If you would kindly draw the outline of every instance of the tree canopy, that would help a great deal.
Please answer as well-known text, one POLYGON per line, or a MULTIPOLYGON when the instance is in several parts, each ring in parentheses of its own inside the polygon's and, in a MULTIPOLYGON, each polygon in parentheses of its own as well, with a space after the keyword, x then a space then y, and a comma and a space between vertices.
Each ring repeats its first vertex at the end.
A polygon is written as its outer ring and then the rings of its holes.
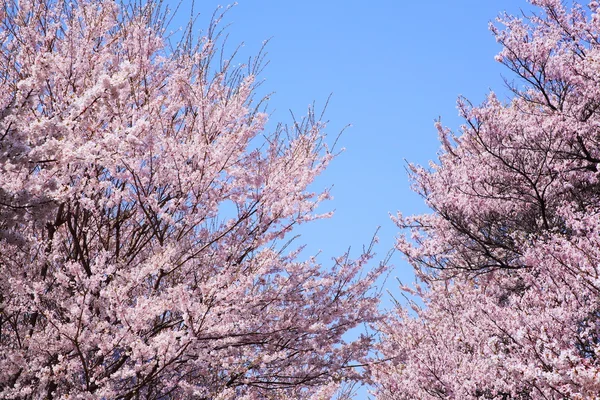
POLYGON ((199 40, 191 30, 177 45, 169 47, 160 2, 118 2, 95 0, 3 0, 0 9, 0 372, 0 397, 7 399, 60 398, 150 399, 185 398, 210 399, 303 398, 330 396, 340 383, 362 379, 354 366, 363 363, 373 339, 363 334, 350 341, 341 337, 352 328, 378 319, 377 296, 370 289, 380 270, 363 273, 369 251, 356 260, 341 256, 330 269, 312 258, 298 258, 299 249, 286 248, 293 227, 323 216, 314 213, 318 204, 330 195, 310 192, 309 185, 334 156, 323 139, 324 124, 310 112, 307 118, 272 132, 265 131, 266 115, 261 112, 261 99, 254 99, 260 60, 241 67, 219 56, 219 14, 199 40))
POLYGON ((504 103, 492 92, 481 106, 473 106, 463 98, 458 105, 465 122, 457 135, 437 123, 443 148, 438 163, 426 168, 411 166, 414 185, 433 212, 426 215, 396 218, 400 228, 409 230, 409 235, 398 239, 398 247, 414 267, 420 282, 416 288, 404 288, 414 299, 411 310, 399 306, 382 327, 384 337, 380 350, 389 361, 373 367, 379 399, 573 399, 596 398, 600 392, 600 185, 599 178, 600 146, 600 11, 598 3, 592 0, 587 8, 576 4, 569 8, 559 0, 531 0, 537 11, 523 16, 502 15, 490 28, 503 49, 497 57, 518 79, 508 83, 514 98, 504 103))

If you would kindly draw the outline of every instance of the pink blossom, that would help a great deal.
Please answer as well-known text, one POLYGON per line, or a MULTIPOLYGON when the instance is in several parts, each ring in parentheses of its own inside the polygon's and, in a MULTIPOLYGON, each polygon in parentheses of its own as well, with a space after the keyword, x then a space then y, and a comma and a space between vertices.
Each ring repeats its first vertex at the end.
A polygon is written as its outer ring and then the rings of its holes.
POLYGON ((157 2, 126 4, 96 0, 62 1, 6 0, 0 8, 0 242, 0 397, 7 399, 36 398, 192 398, 235 399, 331 397, 340 383, 363 380, 362 372, 352 367, 364 363, 374 341, 366 335, 348 343, 341 338, 353 327, 378 320, 376 292, 370 290, 381 270, 362 274, 370 253, 354 261, 344 257, 329 271, 314 260, 300 261, 297 251, 285 250, 294 226, 318 218, 317 207, 330 193, 312 193, 307 188, 333 158, 323 143, 324 127, 311 112, 297 128, 265 133, 266 115, 257 112, 252 99, 256 80, 227 63, 222 69, 210 61, 218 50, 211 36, 172 52, 166 47, 157 2), (224 218, 219 211, 224 204, 236 211, 224 218))
POLYGON ((600 160, 598 60, 600 49, 597 2, 591 2, 589 12, 577 4, 568 10, 560 0, 534 0, 538 12, 524 17, 502 16, 491 30, 503 48, 497 59, 521 79, 513 88, 515 96, 507 105, 491 93, 483 104, 475 108, 461 98, 458 109, 466 122, 457 136, 437 123, 443 148, 439 161, 428 169, 410 166, 415 188, 434 212, 410 218, 397 217, 396 223, 410 235, 398 238, 397 247, 414 267, 423 290, 406 292, 416 302, 396 309, 380 327, 384 335, 380 349, 384 361, 373 366, 377 397, 387 399, 592 399, 600 394, 600 235, 600 190, 597 165, 600 160))

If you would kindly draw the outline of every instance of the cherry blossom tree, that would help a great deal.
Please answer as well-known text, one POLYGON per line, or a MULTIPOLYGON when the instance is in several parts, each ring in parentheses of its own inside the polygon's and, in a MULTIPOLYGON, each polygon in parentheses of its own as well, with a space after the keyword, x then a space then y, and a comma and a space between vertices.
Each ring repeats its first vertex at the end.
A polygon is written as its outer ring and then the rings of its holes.
POLYGON ((315 258, 298 258, 302 247, 288 246, 293 227, 321 217, 315 209, 329 192, 312 193, 308 187, 334 157, 323 140, 323 124, 311 112, 307 118, 269 134, 265 129, 266 116, 254 94, 260 58, 245 68, 218 57, 218 14, 203 38, 195 41, 191 30, 175 45, 170 45, 165 25, 168 16, 156 1, 120 3, 97 0, 1 0, 0 19, 0 397, 6 399, 146 399, 193 398, 197 399, 330 398, 340 383, 362 380, 362 372, 352 367, 362 364, 372 346, 372 337, 365 334, 350 342, 341 337, 354 327, 377 320, 377 296, 371 288, 381 269, 363 272, 371 251, 352 261, 347 255, 336 259, 331 268, 320 265, 315 258))
POLYGON ((398 248, 414 267, 419 281, 414 287, 403 287, 411 300, 406 307, 398 306, 394 315, 381 325, 383 340, 380 350, 385 361, 373 367, 379 399, 592 399, 600 395, 600 3, 568 7, 559 0, 531 0, 537 11, 520 17, 504 15, 490 28, 503 49, 496 58, 517 76, 516 82, 508 84, 515 96, 508 102, 500 101, 493 92, 478 108, 461 99, 458 107, 465 121, 458 135, 437 123, 443 148, 438 163, 426 168, 410 166, 415 188, 434 212, 430 214, 411 217, 398 216, 395 222, 409 234, 398 239, 398 248))

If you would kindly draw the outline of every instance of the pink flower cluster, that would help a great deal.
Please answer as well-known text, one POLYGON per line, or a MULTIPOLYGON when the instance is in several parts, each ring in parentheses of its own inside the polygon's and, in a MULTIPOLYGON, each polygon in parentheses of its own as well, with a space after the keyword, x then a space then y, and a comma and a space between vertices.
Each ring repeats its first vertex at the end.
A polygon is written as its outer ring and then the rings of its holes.
POLYGON ((307 188, 333 157, 323 142, 323 124, 310 116, 288 130, 265 133, 266 117, 253 100, 254 77, 243 68, 219 63, 215 54, 218 31, 213 23, 206 38, 194 42, 192 31, 174 50, 166 46, 160 4, 93 0, 2 0, 0 12, 0 399, 153 399, 182 398, 217 399, 304 398, 330 396, 341 383, 362 377, 352 366, 365 361, 373 340, 365 334, 350 342, 341 337, 354 327, 377 320, 377 296, 370 290, 381 269, 362 273, 370 253, 353 260, 343 257, 328 271, 313 259, 304 261, 285 248, 293 226, 318 218, 315 208, 329 193, 311 193, 307 188))
POLYGON ((568 8, 559 0, 534 0, 538 12, 519 18, 506 15, 490 28, 503 48, 497 58, 519 78, 512 88, 515 98, 504 104, 493 94, 478 108, 461 99, 458 106, 466 122, 457 136, 438 124, 443 150, 439 162, 428 169, 412 166, 414 185, 434 213, 396 220, 399 226, 410 234, 398 240, 398 246, 414 267, 419 280, 416 288, 404 288, 414 301, 412 311, 399 307, 381 327, 384 336, 380 349, 385 361, 373 367, 379 399, 592 399, 600 393, 600 7, 592 1, 587 9, 578 5, 568 8))

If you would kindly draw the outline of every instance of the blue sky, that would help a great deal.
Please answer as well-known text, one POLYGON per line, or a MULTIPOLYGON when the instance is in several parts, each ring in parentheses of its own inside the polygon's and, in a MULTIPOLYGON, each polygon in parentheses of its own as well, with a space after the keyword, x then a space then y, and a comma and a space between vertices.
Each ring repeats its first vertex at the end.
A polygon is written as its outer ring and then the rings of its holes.
MULTIPOLYGON (((325 1, 240 0, 226 15, 229 49, 244 42, 239 59, 241 63, 259 50, 264 40, 270 39, 266 49, 269 62, 262 75, 264 93, 274 92, 270 102, 273 126, 277 122, 291 122, 290 109, 297 116, 305 114, 308 105, 314 101, 319 109, 332 93, 326 116, 329 122, 327 131, 332 141, 345 125, 353 125, 342 134, 339 144, 346 150, 317 181, 315 188, 332 186, 333 199, 322 206, 321 211, 336 210, 333 218, 306 225, 299 230, 302 236, 297 243, 306 243, 309 255, 321 251, 320 260, 327 265, 331 257, 342 254, 351 246, 351 255, 358 256, 363 245, 367 245, 378 227, 380 242, 376 249, 380 260, 392 247, 399 232, 388 216, 399 210, 405 215, 426 212, 423 201, 411 191, 405 167, 407 161, 423 164, 436 159, 439 146, 433 123, 439 116, 448 127, 457 128, 461 122, 457 116, 456 99, 462 94, 475 103, 481 102, 490 89, 506 94, 501 75, 511 78, 509 71, 493 60, 499 48, 488 29, 488 24, 501 12, 517 13, 529 7, 525 0, 483 1, 479 0, 385 1, 325 1)), ((395 277, 408 284, 414 280, 411 269, 397 253, 392 259, 394 266, 386 288, 397 294, 395 277)), ((217 6, 228 4, 215 0, 205 0, 195 5, 201 15, 198 27, 204 27, 217 6)), ((183 2, 173 25, 183 25, 189 13, 190 3, 183 2)))
MULTIPOLYGON (((433 121, 440 116, 444 124, 456 130, 461 123, 456 108, 456 98, 461 94, 477 105, 491 89, 507 97, 502 77, 514 78, 493 58, 500 48, 488 30, 488 25, 500 12, 519 13, 521 9, 531 9, 525 0, 448 0, 413 1, 241 0, 225 17, 231 50, 243 41, 240 62, 257 52, 265 39, 270 39, 266 49, 269 62, 262 75, 264 93, 274 92, 270 102, 273 122, 291 122, 290 109, 297 116, 305 114, 308 105, 314 101, 319 109, 332 93, 326 116, 329 122, 327 131, 332 141, 344 126, 351 124, 338 143, 346 149, 314 185, 318 188, 331 186, 334 199, 323 205, 322 211, 335 210, 335 217, 304 226, 297 233, 303 234, 298 242, 307 244, 307 255, 321 252, 320 261, 329 266, 331 257, 342 254, 351 246, 351 255, 357 256, 379 227, 378 261, 393 247, 398 230, 388 216, 399 211, 406 215, 428 212, 422 200, 412 192, 405 169, 406 161, 423 164, 436 159, 439 145, 433 121)), ((396 277, 408 284, 414 280, 411 267, 396 253, 391 261, 395 265, 385 286, 393 294, 398 296, 396 277)), ((218 4, 227 5, 216 0, 204 0, 196 7, 202 14, 199 25, 204 27, 218 4)), ((184 3, 175 25, 185 23, 189 10, 184 3)), ((385 295, 382 307, 391 308, 390 295, 385 295)), ((363 387, 355 398, 367 398, 367 391, 363 387)))
MULTIPOLYGON (((269 104, 274 128, 276 122, 291 122, 290 109, 297 116, 304 115, 309 104, 314 101, 318 108, 324 106, 328 96, 333 94, 325 116, 329 123, 327 131, 332 141, 344 126, 351 124, 338 143, 346 149, 316 183, 315 188, 332 186, 333 199, 322 206, 321 211, 336 210, 333 218, 306 225, 297 232, 303 234, 297 243, 306 243, 309 255, 321 251, 321 261, 327 265, 331 257, 342 254, 351 246, 351 255, 358 256, 363 245, 367 245, 378 227, 380 242, 376 249, 380 260, 392 247, 399 232, 388 216, 398 210, 406 215, 427 212, 424 202, 411 191, 405 167, 407 161, 423 164, 436 159, 439 146, 433 121, 440 116, 444 124, 454 129, 461 124, 456 108, 456 97, 462 95, 479 104, 490 90, 506 93, 501 75, 511 79, 510 73, 493 59, 500 48, 488 30, 488 24, 501 12, 517 13, 530 7, 525 0, 488 0, 376 1, 325 1, 241 0, 226 15, 229 49, 243 42, 238 61, 243 62, 258 52, 264 40, 270 39, 266 49, 269 62, 261 77, 264 81, 260 89, 265 93, 274 92, 269 104)), ((397 253, 391 260, 395 266, 387 285, 388 290, 397 293, 395 277, 409 284, 413 279, 411 269, 397 253)), ((217 6, 228 4, 215 0, 205 0, 195 5, 201 14, 198 27, 204 27, 217 6)), ((191 3, 183 2, 173 26, 185 25, 191 3)))

